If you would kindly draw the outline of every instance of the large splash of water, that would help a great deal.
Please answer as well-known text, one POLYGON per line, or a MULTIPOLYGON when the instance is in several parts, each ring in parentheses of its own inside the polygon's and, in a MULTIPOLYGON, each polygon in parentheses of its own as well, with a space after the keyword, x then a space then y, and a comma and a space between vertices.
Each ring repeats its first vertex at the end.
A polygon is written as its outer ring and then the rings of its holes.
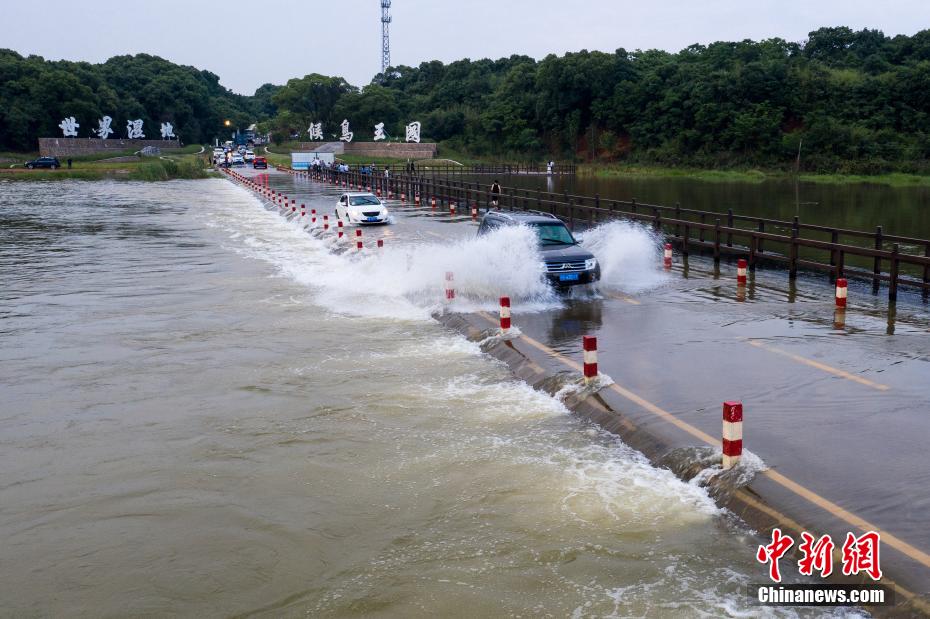
POLYGON ((590 251, 597 257, 601 267, 601 280, 598 286, 605 289, 618 289, 633 293, 638 293, 661 286, 666 280, 666 276, 661 269, 661 242, 658 236, 644 226, 622 221, 613 221, 598 226, 581 234, 581 245, 590 251))
MULTIPOLYGON (((284 275, 313 288, 317 302, 335 313, 357 316, 420 320, 445 307, 454 311, 496 311, 499 296, 507 295, 521 312, 541 311, 561 306, 564 300, 550 288, 544 275, 543 257, 533 230, 522 226, 504 227, 489 234, 444 242, 432 242, 396 237, 383 249, 368 248, 356 253, 351 232, 338 242, 332 231, 310 230, 298 219, 287 220, 265 210, 237 212, 242 222, 232 222, 240 232, 262 225, 262 232, 245 240, 256 256, 274 263, 284 275), (453 273, 456 298, 452 303, 444 303, 445 274, 453 273)), ((602 271, 602 281, 587 289, 586 294, 597 295, 600 290, 621 290, 637 294, 662 284, 666 279, 660 268, 660 242, 647 228, 622 222, 609 222, 579 235, 581 244, 598 258, 602 271)))

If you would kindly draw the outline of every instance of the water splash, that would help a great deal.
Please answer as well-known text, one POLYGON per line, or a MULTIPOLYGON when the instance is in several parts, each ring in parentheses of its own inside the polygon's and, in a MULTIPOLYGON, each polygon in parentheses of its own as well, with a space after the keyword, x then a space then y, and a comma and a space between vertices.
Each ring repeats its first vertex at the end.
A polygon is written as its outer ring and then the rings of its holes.
POLYGON ((667 280, 667 275, 662 272, 662 257, 661 240, 656 234, 644 226, 624 221, 613 221, 598 226, 579 235, 581 245, 596 256, 601 266, 601 280, 598 287, 604 289, 617 289, 633 293, 645 291, 663 285, 667 280))

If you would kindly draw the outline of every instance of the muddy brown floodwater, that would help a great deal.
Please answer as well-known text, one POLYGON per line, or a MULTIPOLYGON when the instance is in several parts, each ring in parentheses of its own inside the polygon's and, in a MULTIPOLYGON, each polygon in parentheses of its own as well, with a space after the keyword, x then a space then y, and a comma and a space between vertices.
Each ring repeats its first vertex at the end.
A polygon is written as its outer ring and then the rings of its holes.
MULTIPOLYGON (((795 616, 793 612, 753 607, 744 588, 765 575, 753 558, 757 537, 711 502, 704 490, 653 467, 619 440, 570 415, 559 401, 512 379, 508 369, 430 318, 444 260, 468 259, 476 266, 462 285, 494 302, 497 257, 518 253, 520 238, 482 249, 493 257, 477 262, 467 248, 416 234, 416 223, 398 221, 387 269, 374 267, 374 256, 342 254, 264 207, 255 197, 224 180, 147 184, 98 182, 3 184, 0 200, 0 615, 15 616, 555 616, 645 616, 650 617, 795 616)), ((333 192, 305 185, 299 195, 309 206, 332 209, 333 192)))

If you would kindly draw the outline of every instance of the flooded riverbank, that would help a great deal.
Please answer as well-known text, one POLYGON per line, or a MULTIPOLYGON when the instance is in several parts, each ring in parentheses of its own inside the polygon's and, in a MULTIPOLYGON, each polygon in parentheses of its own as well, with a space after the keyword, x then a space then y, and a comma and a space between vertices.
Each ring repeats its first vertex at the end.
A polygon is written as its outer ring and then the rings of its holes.
MULTIPOLYGON (((0 535, 0 600, 11 615, 506 616, 717 616, 772 615, 748 604, 744 586, 760 580, 752 533, 714 505, 703 489, 651 466, 619 440, 571 416, 561 403, 512 379, 508 369, 428 318, 431 304, 403 285, 403 274, 380 271, 368 281, 353 256, 339 255, 225 180, 162 183, 67 183, 9 186, 0 196, 0 343, 4 400, 0 422, 0 535)), ((409 239, 412 259, 434 256, 443 243, 409 239)), ((307 207, 332 209, 333 195, 304 187, 307 207)))

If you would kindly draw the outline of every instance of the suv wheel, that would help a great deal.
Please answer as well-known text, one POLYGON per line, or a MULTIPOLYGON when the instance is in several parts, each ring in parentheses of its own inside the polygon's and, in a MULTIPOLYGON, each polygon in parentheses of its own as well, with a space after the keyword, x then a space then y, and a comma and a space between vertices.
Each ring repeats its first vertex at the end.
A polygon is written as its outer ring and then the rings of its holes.
POLYGON ((28 164, 26 165, 27 169, 31 169, 30 170, 34 168, 33 164, 28 164))
POLYGON ((49 167, 53 170, 57 169, 58 166, 54 164, 53 164, 49 167))

